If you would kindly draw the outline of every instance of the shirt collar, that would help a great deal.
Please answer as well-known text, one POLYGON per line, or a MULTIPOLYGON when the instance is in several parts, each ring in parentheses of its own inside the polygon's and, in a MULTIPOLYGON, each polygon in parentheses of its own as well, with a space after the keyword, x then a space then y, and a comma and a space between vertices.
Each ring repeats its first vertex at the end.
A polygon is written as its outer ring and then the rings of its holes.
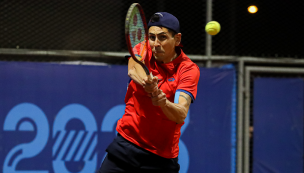
POLYGON ((157 62, 158 64, 167 70, 170 74, 174 74, 176 70, 176 69, 181 62, 183 61, 184 57, 185 57, 183 52, 181 48, 180 47, 176 47, 176 51, 178 55, 177 58, 176 57, 173 61, 166 63, 157 62))

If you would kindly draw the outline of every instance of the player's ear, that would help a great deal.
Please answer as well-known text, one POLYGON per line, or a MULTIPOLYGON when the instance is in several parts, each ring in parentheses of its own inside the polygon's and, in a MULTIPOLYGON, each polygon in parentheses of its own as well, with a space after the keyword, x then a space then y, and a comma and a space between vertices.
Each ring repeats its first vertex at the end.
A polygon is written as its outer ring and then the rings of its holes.
POLYGON ((175 46, 178 46, 181 42, 181 38, 182 34, 181 33, 177 33, 177 35, 176 33, 174 37, 176 42, 175 41, 175 46))

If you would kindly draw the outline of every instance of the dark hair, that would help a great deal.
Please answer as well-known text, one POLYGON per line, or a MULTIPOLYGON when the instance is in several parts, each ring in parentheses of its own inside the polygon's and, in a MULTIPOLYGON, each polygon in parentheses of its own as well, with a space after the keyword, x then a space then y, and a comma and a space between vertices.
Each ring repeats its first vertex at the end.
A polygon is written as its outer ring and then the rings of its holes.
POLYGON ((172 35, 173 38, 176 34, 177 34, 174 30, 167 28, 168 30, 172 35))

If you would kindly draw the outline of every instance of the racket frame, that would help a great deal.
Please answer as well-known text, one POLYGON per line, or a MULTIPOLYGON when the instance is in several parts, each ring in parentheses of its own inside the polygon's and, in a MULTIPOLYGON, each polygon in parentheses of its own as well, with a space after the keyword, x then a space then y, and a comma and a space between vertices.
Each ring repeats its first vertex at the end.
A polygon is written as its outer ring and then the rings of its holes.
POLYGON ((142 66, 146 74, 151 76, 151 75, 148 69, 144 63, 143 62, 143 61, 147 55, 148 51, 148 47, 149 41, 147 25, 145 15, 143 9, 139 3, 133 3, 129 8, 126 16, 125 23, 125 36, 128 49, 129 52, 131 56, 136 62, 142 66), (146 51, 144 56, 141 61, 137 59, 133 51, 133 48, 131 43, 129 31, 130 31, 129 26, 129 25, 131 21, 131 15, 133 11, 135 7, 137 7, 140 13, 141 18, 143 23, 145 34, 145 43, 146 51))

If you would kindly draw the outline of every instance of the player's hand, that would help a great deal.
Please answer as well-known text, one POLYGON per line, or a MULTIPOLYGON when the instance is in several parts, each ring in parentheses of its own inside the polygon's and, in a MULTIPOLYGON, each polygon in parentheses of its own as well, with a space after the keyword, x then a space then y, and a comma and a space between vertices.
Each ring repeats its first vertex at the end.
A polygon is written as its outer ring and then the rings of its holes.
POLYGON ((159 77, 155 76, 151 79, 147 78, 149 77, 144 78, 143 82, 142 83, 143 87, 145 90, 149 95, 149 96, 153 96, 152 93, 156 92, 158 89, 158 78, 159 77))
POLYGON ((152 98, 151 96, 152 102, 152 104, 155 106, 161 106, 159 107, 165 106, 167 101, 166 94, 160 89, 159 89, 153 93, 152 94, 152 98))

